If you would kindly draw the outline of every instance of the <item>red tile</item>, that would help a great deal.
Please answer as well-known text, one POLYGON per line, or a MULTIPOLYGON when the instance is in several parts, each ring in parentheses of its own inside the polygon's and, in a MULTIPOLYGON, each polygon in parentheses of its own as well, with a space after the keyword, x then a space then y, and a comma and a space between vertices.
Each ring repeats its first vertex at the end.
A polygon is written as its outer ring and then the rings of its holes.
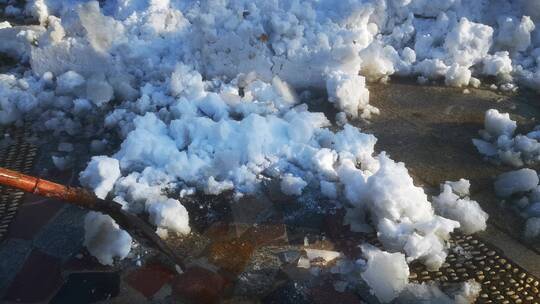
POLYGON ((26 203, 20 206, 12 223, 10 224, 8 232, 8 237, 13 238, 17 238, 29 240, 32 240, 42 227, 46 225, 57 213, 65 204, 61 202, 47 199, 39 202, 33 202, 26 203))
POLYGON ((8 289, 4 300, 20 302, 47 302, 59 289, 63 284, 60 268, 60 260, 34 249, 8 289))
POLYGON ((149 264, 135 270, 128 275, 125 280, 128 284, 148 298, 152 297, 154 294, 162 288, 162 286, 169 282, 175 277, 176 273, 175 273, 166 267, 160 264, 149 264))
POLYGON ((190 303, 204 304, 219 303, 220 297, 227 281, 219 275, 215 273, 200 267, 193 267, 188 269, 173 282, 173 296, 179 299, 191 301, 190 303))

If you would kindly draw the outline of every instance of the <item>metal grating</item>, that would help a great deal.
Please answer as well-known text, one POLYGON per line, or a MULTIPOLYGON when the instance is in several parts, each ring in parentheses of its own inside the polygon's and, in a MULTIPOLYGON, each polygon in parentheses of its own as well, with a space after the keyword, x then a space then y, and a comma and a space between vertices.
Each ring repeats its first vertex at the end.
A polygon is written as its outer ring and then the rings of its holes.
POLYGON ((418 264, 411 265, 411 282, 420 283, 436 281, 443 287, 473 279, 482 284, 482 290, 476 303, 540 303, 540 297, 539 292, 540 284, 539 280, 524 269, 506 258, 502 252, 494 246, 485 243, 475 236, 467 236, 459 234, 454 234, 451 240, 451 249, 445 264, 437 271, 427 271, 424 265, 418 264))
MULTIPOLYGON (((30 134, 27 134, 29 128, 18 128, 9 133, 13 138, 13 143, 8 146, 0 150, 0 166, 26 173, 31 173, 37 153, 37 147, 23 140, 30 134)), ((13 219, 22 200, 23 196, 23 192, 6 187, 0 186, 0 241, 4 239, 7 233, 9 225, 13 219)))

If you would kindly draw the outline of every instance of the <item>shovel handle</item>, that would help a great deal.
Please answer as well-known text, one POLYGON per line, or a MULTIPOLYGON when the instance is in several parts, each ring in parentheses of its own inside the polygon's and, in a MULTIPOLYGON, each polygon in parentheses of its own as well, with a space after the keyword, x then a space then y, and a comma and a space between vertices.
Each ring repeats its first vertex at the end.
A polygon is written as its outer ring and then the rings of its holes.
MULTIPOLYGON (((74 187, 70 187, 39 178, 23 174, 19 172, 0 167, 0 184, 18 189, 22 191, 41 196, 62 200, 81 207, 93 210, 102 210, 103 208, 110 209, 110 205, 106 206, 91 192, 83 188, 74 187)), ((120 204, 116 204, 120 208, 120 204)))

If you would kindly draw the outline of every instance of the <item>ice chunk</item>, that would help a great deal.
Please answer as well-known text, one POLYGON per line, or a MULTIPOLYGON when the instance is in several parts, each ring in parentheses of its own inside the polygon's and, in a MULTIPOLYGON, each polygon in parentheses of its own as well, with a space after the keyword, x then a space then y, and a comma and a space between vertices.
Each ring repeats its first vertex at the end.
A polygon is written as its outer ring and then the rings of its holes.
POLYGON ((105 156, 94 156, 89 163, 84 171, 80 173, 79 180, 83 186, 93 189, 93 190, 97 197, 104 199, 113 188, 116 181, 121 175, 119 164, 119 160, 105 156))
POLYGON ((526 221, 525 228, 523 234, 524 237, 528 239, 532 239, 538 237, 540 234, 540 217, 531 217, 526 221))
POLYGON ((77 73, 73 71, 68 71, 61 75, 57 77, 57 83, 56 92, 59 94, 73 94, 75 90, 79 88, 85 83, 85 79, 77 73))
POLYGON ((180 234, 186 234, 190 233, 189 218, 188 211, 178 200, 161 197, 156 200, 151 200, 146 203, 146 207, 149 214, 150 220, 152 223, 160 228, 166 228, 180 234))
POLYGON ((480 231, 485 230, 486 226, 486 222, 488 218, 488 214, 484 212, 476 201, 471 200, 467 197, 462 197, 468 194, 468 186, 464 189, 459 189, 459 186, 464 186, 458 184, 458 191, 454 190, 451 184, 445 184, 441 186, 443 190, 439 196, 433 197, 433 202, 436 209, 437 213, 444 217, 458 221, 460 224, 460 229, 466 234, 471 234, 480 231))
POLYGON ((538 174, 532 169, 525 168, 523 169, 517 170, 504 173, 498 176, 494 184, 495 192, 498 196, 503 197, 508 197, 515 193, 526 192, 535 189, 539 182, 538 174))
POLYGON ((294 176, 293 175, 288 173, 283 176, 280 184, 281 190, 284 194, 289 195, 301 195, 303 188, 308 185, 307 184, 302 178, 294 176))
POLYGON ((342 256, 340 252, 328 250, 324 250, 307 248, 303 250, 305 250, 308 258, 311 262, 312 261, 316 259, 322 259, 326 262, 328 262, 338 258, 342 256))
POLYGON ((85 233, 84 238, 84 245, 88 250, 101 264, 108 265, 112 265, 114 257, 115 258, 123 259, 128 255, 131 248, 132 238, 128 233, 119 228, 119 227, 110 216, 91 211, 86 216, 84 222, 85 233))
POLYGON ((366 108, 369 102, 369 92, 365 86, 365 79, 363 76, 355 75, 349 75, 342 72, 333 72, 328 75, 326 86, 330 102, 335 103, 337 109, 341 110, 355 118, 359 116, 358 111, 366 108))
POLYGON ((408 284, 409 270, 405 257, 402 253, 391 253, 383 251, 373 247, 364 245, 362 248, 367 260, 366 270, 361 275, 362 277, 373 291, 378 299, 383 303, 387 303, 396 298, 399 294, 408 284))
POLYGON ((499 113, 499 111, 495 109, 489 109, 485 114, 485 119, 484 126, 486 131, 491 135, 496 138, 502 135, 512 136, 517 126, 516 122, 511 119, 509 113, 499 113))

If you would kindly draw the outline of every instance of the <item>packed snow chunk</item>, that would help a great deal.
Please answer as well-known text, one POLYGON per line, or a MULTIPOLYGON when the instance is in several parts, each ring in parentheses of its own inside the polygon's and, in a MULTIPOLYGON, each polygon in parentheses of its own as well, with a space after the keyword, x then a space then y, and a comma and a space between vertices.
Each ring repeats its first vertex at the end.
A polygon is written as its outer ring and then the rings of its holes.
POLYGON ((88 250, 92 256, 96 257, 99 262, 104 265, 113 265, 113 258, 123 259, 128 255, 131 248, 132 240, 131 236, 119 227, 111 217, 100 213, 91 211, 86 216, 84 222, 85 233, 84 240, 84 245, 88 250))
POLYGON ((453 192, 463 197, 464 196, 469 195, 470 187, 470 181, 466 179, 461 178, 459 181, 448 181, 444 183, 447 184, 451 187, 453 192))
POLYGON ((494 184, 495 192, 498 196, 503 197, 508 197, 515 193, 526 192, 535 189, 539 182, 539 178, 537 174, 534 170, 526 168, 522 169, 508 172, 502 174, 498 176, 494 184))
POLYGON ((305 248, 307 249, 303 249, 306 251, 307 258, 311 261, 318 259, 321 259, 325 261, 325 262, 329 262, 340 257, 342 257, 342 255, 340 252, 328 250, 305 248))
POLYGON ((113 18, 102 14, 99 5, 99 1, 89 1, 89 2, 82 4, 77 8, 77 12, 80 19, 81 24, 86 31, 88 41, 93 48, 95 50, 101 53, 107 52, 112 45, 121 41, 124 33, 124 25, 113 18))
POLYGON ((478 139, 472 139, 474 145, 478 151, 478 152, 482 154, 490 157, 495 156, 498 154, 497 146, 486 141, 478 139))
POLYGON ((453 189, 452 185, 448 183, 441 185, 443 190, 439 196, 433 197, 433 203, 437 213, 442 216, 460 222, 460 230, 467 234, 472 234, 486 229, 486 222, 488 218, 488 214, 482 210, 478 203, 464 196, 468 194, 468 186, 464 195, 462 191, 457 191, 453 189))
POLYGON ((404 255, 401 253, 391 253, 383 251, 371 246, 363 245, 362 250, 367 260, 367 265, 366 269, 361 275, 361 276, 373 291, 375 295, 381 302, 388 303, 398 296, 401 291, 407 286, 409 275, 409 268, 404 255))
POLYGON ((458 87, 466 86, 469 84, 471 77, 471 71, 467 67, 461 66, 457 64, 453 64, 447 71, 445 77, 445 84, 449 86, 458 87))
POLYGON ((540 236, 540 217, 532 217, 526 220, 525 228, 523 234, 524 238, 528 239, 532 239, 537 237, 540 236))
POLYGON ((481 61, 487 54, 491 46, 492 42, 493 29, 489 26, 483 24, 471 22, 467 18, 463 17, 459 22, 448 34, 445 39, 444 46, 451 60, 461 66, 469 67, 481 61))
POLYGON ((189 217, 188 212, 184 206, 177 200, 160 197, 155 200, 149 200, 146 204, 147 211, 151 222, 159 228, 166 229, 170 229, 170 230, 180 234, 189 234, 191 230, 189 224, 189 217))
POLYGON ((511 137, 514 133, 517 126, 516 122, 511 119, 509 113, 499 113, 499 111, 495 109, 489 109, 485 114, 485 118, 484 123, 485 131, 494 138, 498 138, 499 136, 504 135, 511 137))
POLYGON ((329 97, 329 101, 335 104, 336 108, 348 114, 354 118, 359 117, 359 111, 365 110, 369 103, 369 92, 365 85, 365 79, 363 76, 346 74, 342 72, 334 71, 329 74, 326 83, 326 87, 329 97))
POLYGON ((287 195, 293 195, 298 196, 302 194, 302 190, 307 186, 307 182, 305 182, 302 178, 291 175, 293 174, 287 173, 281 179, 280 187, 282 192, 287 195))
POLYGON ((215 176, 212 176, 208 178, 208 182, 206 188, 205 186, 204 192, 207 194, 213 195, 217 195, 221 193, 226 191, 231 190, 234 188, 234 183, 228 180, 220 181, 216 181, 214 177, 215 176))
POLYGON ((119 162, 117 159, 104 156, 94 156, 89 163, 84 171, 80 172, 79 180, 83 186, 93 189, 93 190, 97 197, 104 199, 113 188, 116 181, 121 175, 119 162))
POLYGON ((486 75, 496 76, 503 75, 509 75, 512 71, 512 61, 507 51, 503 51, 501 52, 497 52, 493 55, 488 54, 483 60, 483 68, 482 73, 486 75))
POLYGON ((470 304, 475 303, 482 289, 482 285, 474 280, 469 280, 464 282, 460 290, 454 297, 454 304, 470 304))
POLYGON ((361 74, 371 81, 384 80, 390 75, 394 74, 396 69, 395 65, 399 62, 400 58, 396 50, 390 45, 384 45, 381 41, 376 40, 365 49, 360 52, 360 57, 362 58, 361 67, 361 74))
POLYGON ((95 105, 99 107, 108 102, 112 99, 114 94, 113 87, 106 81, 98 77, 89 79, 86 85, 86 95, 88 99, 92 101, 95 105))
MULTIPOLYGON (((531 32, 535 29, 535 25, 529 16, 522 16, 520 22, 514 17, 505 16, 498 19, 499 30, 496 39, 496 43, 499 48, 504 49, 521 52, 526 50, 531 43, 531 32)), ((527 2, 533 2, 532 0, 527 2)))
POLYGON ((81 88, 85 81, 84 77, 73 71, 68 71, 63 74, 57 77, 57 82, 56 93, 61 95, 64 94, 74 94, 76 89, 81 88))

